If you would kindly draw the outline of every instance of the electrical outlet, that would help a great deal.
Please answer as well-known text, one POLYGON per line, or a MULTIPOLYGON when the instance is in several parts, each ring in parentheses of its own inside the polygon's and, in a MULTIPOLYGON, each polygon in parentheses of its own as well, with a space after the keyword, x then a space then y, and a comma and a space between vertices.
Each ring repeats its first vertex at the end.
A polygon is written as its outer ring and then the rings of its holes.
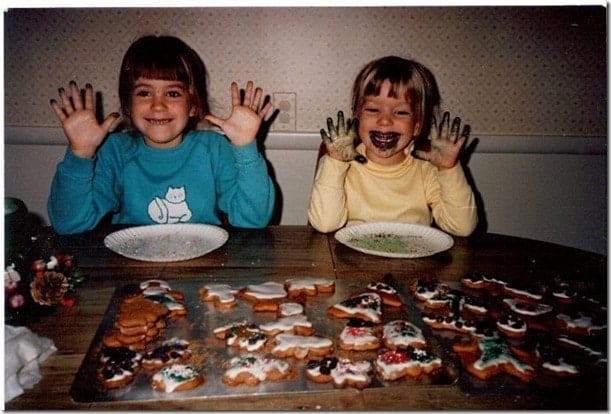
POLYGON ((274 110, 279 111, 272 125, 272 129, 275 131, 296 131, 296 93, 290 92, 273 93, 273 102, 274 110))

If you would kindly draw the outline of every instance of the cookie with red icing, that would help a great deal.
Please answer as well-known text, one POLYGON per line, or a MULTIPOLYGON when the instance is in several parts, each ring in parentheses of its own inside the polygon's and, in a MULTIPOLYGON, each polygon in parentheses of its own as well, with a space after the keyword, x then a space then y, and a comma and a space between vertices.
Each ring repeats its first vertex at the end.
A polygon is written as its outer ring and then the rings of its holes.
POLYGON ((289 363, 281 359, 267 356, 261 356, 252 354, 248 354, 243 356, 237 356, 232 358, 223 365, 223 369, 222 382, 230 386, 236 386, 241 384, 252 385, 257 385, 262 382, 267 381, 278 381, 295 377, 296 373, 289 363))
POLYGON ((453 345, 453 349, 459 356, 462 364, 469 373, 482 380, 487 380, 500 374, 506 373, 515 377, 524 382, 530 382, 535 376, 536 372, 533 366, 523 362, 512 354, 508 345, 502 337, 497 335, 481 337, 472 336, 470 341, 466 343, 458 342, 453 345))
POLYGON ((421 329, 410 322, 405 320, 393 320, 384 325, 383 330, 382 339, 386 347, 392 350, 401 349, 407 349, 408 347, 419 348, 425 348, 427 343, 421 329))
POLYGON ((388 381, 393 381, 401 378, 408 377, 412 379, 418 379, 425 375, 430 374, 442 367, 442 360, 437 356, 429 352, 425 349, 416 349, 410 348, 403 350, 392 350, 384 352, 378 355, 374 362, 375 369, 381 380, 388 381))
POLYGON ((312 381, 322 383, 333 382, 334 387, 341 388, 348 386, 359 389, 363 389, 371 383, 372 369, 372 364, 368 361, 358 361, 354 362, 348 359, 339 359, 335 357, 326 357, 320 360, 309 360, 306 365, 305 372, 307 378, 312 381))
POLYGON ((353 350, 357 351, 370 350, 374 350, 380 348, 380 340, 377 334, 375 325, 371 322, 360 319, 351 318, 346 324, 339 335, 339 348, 346 350, 353 350))
POLYGON ((381 297, 376 293, 370 292, 355 295, 346 300, 342 301, 327 308, 326 313, 330 316, 338 318, 354 318, 361 319, 375 323, 381 323, 382 319, 382 304, 381 297))
POLYGON ((199 369, 193 365, 189 364, 173 364, 162 368, 151 377, 151 386, 157 391, 168 393, 192 389, 204 384, 205 380, 199 369))

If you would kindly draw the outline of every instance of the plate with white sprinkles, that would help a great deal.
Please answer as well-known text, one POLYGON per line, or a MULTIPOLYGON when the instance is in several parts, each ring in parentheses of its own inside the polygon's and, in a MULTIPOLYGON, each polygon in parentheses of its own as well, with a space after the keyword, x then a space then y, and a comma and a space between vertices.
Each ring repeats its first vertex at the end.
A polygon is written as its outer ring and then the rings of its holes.
POLYGON ((149 225, 132 227, 114 232, 106 236, 104 242, 105 246, 119 254, 132 259, 154 262, 170 262, 186 260, 202 256, 222 246, 228 239, 227 231, 217 226, 204 224, 186 223, 179 223, 175 224, 169 224, 149 225))
POLYGON ((342 228, 335 233, 335 238, 341 243, 351 248, 364 253, 373 255, 396 258, 412 258, 427 257, 446 250, 452 247, 454 242, 451 236, 442 231, 428 226, 397 222, 369 222, 342 228))

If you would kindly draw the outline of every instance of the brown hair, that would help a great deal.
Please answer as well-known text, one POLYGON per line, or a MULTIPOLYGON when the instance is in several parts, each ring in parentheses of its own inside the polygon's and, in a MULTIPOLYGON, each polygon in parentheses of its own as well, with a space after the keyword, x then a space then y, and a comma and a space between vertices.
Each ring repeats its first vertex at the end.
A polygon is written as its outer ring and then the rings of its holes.
POLYGON ((357 117, 365 96, 379 95, 382 84, 385 80, 389 80, 391 84, 390 97, 396 97, 404 96, 411 101, 415 115, 415 121, 421 125, 420 136, 428 136, 433 117, 437 113, 440 102, 440 96, 436 80, 430 70, 418 62, 394 56, 387 56, 368 63, 359 73, 353 85, 352 98, 352 107, 353 117, 357 117))
POLYGON ((122 113, 128 128, 132 128, 130 113, 131 97, 136 80, 142 78, 168 80, 186 82, 188 89, 190 105, 196 108, 196 114, 190 119, 186 129, 194 129, 199 121, 209 112, 207 85, 207 75, 205 65, 196 52, 180 39, 170 36, 151 36, 140 37, 129 47, 124 56, 121 66, 119 80, 119 95, 122 113))

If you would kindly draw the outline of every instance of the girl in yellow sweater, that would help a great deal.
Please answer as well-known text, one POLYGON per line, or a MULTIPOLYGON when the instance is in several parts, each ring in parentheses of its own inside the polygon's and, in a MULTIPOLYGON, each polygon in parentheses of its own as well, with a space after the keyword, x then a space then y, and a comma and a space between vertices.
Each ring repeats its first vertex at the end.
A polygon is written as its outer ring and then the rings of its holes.
POLYGON ((439 126, 435 118, 440 99, 435 78, 427 68, 417 62, 389 55, 367 64, 358 75, 354 83, 352 108, 354 121, 345 123, 343 112, 338 112, 337 128, 330 117, 327 121, 328 131, 320 130, 327 153, 320 158, 317 169, 308 212, 309 223, 320 232, 332 232, 346 225, 375 221, 393 221, 436 226, 456 236, 466 236, 472 233, 478 222, 475 198, 459 161, 459 155, 468 138, 469 126, 464 126, 461 132, 460 118, 455 118, 450 127, 450 115, 446 111, 439 126), (430 150, 415 149, 414 143, 419 136, 429 137, 430 150))

